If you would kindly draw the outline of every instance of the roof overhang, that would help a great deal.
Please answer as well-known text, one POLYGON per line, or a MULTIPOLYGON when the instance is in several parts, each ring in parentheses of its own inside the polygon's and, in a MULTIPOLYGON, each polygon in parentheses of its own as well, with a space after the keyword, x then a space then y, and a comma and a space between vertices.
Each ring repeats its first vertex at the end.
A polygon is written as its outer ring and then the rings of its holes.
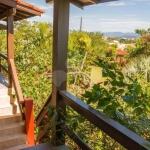
POLYGON ((14 16, 14 20, 17 21, 24 19, 25 19, 36 16, 41 16, 42 13, 44 13, 44 11, 28 3, 24 2, 23 2, 20 0, 0 0, 0 20, 6 20, 7 15, 5 18, 4 15, 8 14, 6 13, 13 9, 17 11, 16 12, 14 16))
MULTIPOLYGON (((70 4, 71 3, 76 6, 82 9, 83 9, 84 5, 85 6, 96 4, 108 2, 116 1, 118 0, 70 0, 70 4)), ((53 3, 53 0, 46 0, 46 3, 53 3)))

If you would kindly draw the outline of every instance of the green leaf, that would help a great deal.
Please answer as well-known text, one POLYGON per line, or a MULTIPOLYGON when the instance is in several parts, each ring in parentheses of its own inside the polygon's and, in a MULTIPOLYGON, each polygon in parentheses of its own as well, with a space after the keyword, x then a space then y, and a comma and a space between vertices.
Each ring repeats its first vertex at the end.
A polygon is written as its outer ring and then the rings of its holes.
POLYGON ((120 89, 116 91, 115 94, 116 95, 122 95, 124 93, 124 89, 120 89))
POLYGON ((104 81, 104 86, 108 85, 108 81, 104 81))
POLYGON ((125 102, 130 103, 131 103, 132 99, 133 98, 129 95, 124 95, 126 96, 121 96, 121 97, 125 102))
POLYGON ((91 93, 92 92, 86 91, 85 94, 82 94, 83 97, 88 98, 92 96, 91 93))

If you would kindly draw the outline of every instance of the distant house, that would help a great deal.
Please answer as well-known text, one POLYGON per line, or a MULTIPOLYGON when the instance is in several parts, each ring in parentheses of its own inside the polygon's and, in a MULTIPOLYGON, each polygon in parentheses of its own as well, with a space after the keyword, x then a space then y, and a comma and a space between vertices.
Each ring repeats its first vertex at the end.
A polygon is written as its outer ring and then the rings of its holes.
POLYGON ((123 37, 119 40, 127 40, 127 38, 123 37))
POLYGON ((123 50, 120 49, 116 51, 116 62, 122 66, 126 63, 125 58, 124 60, 124 55, 128 53, 127 52, 123 50))
POLYGON ((115 40, 113 40, 114 45, 115 44, 119 44, 119 41, 115 40))
POLYGON ((102 36, 102 39, 106 41, 108 41, 109 37, 105 36, 102 36))

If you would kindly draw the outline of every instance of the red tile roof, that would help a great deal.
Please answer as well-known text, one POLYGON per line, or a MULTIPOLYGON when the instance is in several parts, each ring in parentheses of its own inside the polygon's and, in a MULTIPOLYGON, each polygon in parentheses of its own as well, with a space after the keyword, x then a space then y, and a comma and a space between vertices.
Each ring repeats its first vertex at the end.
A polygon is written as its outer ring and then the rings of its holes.
POLYGON ((119 55, 125 55, 126 53, 126 52, 121 50, 117 50, 116 54, 119 55))
POLYGON ((22 5, 26 7, 28 7, 41 13, 44 13, 45 11, 41 9, 36 7, 33 5, 26 2, 24 2, 20 0, 11 0, 14 1, 18 4, 22 5))

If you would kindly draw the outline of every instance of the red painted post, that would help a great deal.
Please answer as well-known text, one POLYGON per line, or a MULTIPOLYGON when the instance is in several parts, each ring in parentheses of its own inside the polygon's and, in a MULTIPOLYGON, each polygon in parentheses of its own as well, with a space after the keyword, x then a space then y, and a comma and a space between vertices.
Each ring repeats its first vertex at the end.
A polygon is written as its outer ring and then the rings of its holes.
POLYGON ((35 145, 34 138, 34 121, 33 106, 33 100, 31 98, 27 98, 25 99, 24 100, 25 104, 24 108, 25 116, 25 122, 27 137, 28 145, 31 146, 35 145))

